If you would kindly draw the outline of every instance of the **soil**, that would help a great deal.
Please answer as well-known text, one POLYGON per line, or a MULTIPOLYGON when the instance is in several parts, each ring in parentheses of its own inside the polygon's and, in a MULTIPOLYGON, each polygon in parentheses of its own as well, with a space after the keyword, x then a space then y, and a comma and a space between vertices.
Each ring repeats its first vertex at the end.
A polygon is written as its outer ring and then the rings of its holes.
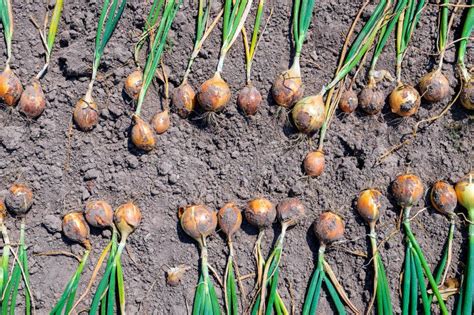
MULTIPOLYGON (((468 113, 456 103, 444 117, 420 131, 415 141, 392 154, 380 165, 375 164, 378 157, 410 132, 415 122, 440 112, 447 103, 423 104, 416 116, 401 119, 391 114, 387 105, 381 114, 369 117, 358 111, 350 115, 336 113, 325 143, 327 161, 325 173, 315 180, 303 177, 301 161, 318 140, 294 142, 296 131, 276 116, 277 108, 267 96, 255 118, 246 118, 235 108, 236 93, 245 83, 243 47, 239 38, 228 55, 222 76, 232 88, 232 100, 225 111, 217 116, 217 126, 208 126, 197 120, 185 120, 172 113, 172 125, 168 132, 158 137, 158 147, 148 155, 137 151, 128 143, 132 106, 122 96, 123 80, 134 69, 133 48, 149 7, 144 1, 130 1, 101 61, 99 77, 93 95, 100 107, 100 124, 90 133, 79 132, 71 123, 73 105, 86 91, 91 71, 95 30, 102 1, 73 1, 66 2, 49 71, 42 81, 47 99, 47 109, 39 119, 31 121, 20 115, 17 110, 3 107, 0 113, 0 189, 6 190, 14 182, 24 182, 34 189, 35 202, 27 218, 27 237, 32 288, 38 314, 47 314, 58 298, 77 264, 73 258, 62 256, 38 256, 42 251, 61 250, 82 254, 82 247, 62 238, 60 218, 69 211, 80 211, 87 200, 103 198, 115 206, 133 199, 143 212, 143 222, 129 239, 127 253, 123 258, 129 314, 186 314, 191 306, 198 275, 198 251, 196 245, 179 227, 177 213, 178 206, 194 203, 204 203, 216 209, 231 200, 243 208, 249 199, 263 195, 275 203, 289 196, 295 196, 305 202, 307 217, 287 233, 281 266, 280 293, 287 306, 292 302, 299 313, 319 248, 310 226, 321 211, 332 210, 343 216, 346 225, 345 240, 329 249, 327 258, 354 304, 362 311, 367 307, 372 286, 370 260, 354 253, 366 253, 368 249, 367 227, 355 212, 354 201, 361 189, 375 187, 384 192, 386 208, 378 226, 379 242, 393 232, 400 211, 391 197, 389 186, 397 174, 409 171, 420 175, 427 190, 436 180, 443 179, 453 183, 472 168, 472 122, 468 113), (192 266, 178 287, 166 286, 165 269, 181 264, 192 266)), ((306 95, 317 93, 332 77, 346 33, 362 1, 321 1, 316 2, 315 13, 303 49, 301 63, 306 95)), ((253 82, 266 97, 274 78, 289 66, 291 46, 290 25, 291 1, 273 1, 274 11, 254 61, 253 82)), ((43 19, 45 8, 41 2, 14 1, 13 8, 16 25, 13 42, 12 67, 25 85, 43 66, 43 49, 38 33, 29 18, 43 19)), ((403 80, 413 85, 435 65, 437 6, 427 4, 404 61, 403 80)), ((196 8, 187 1, 178 14, 169 36, 169 44, 163 62, 169 67, 172 86, 178 85, 192 47, 196 8)), ((448 230, 448 219, 434 212, 426 198, 413 209, 414 214, 423 209, 411 223, 432 269, 437 264, 448 230)), ((396 232, 381 248, 390 283, 394 311, 400 314, 399 278, 404 257, 403 234, 396 232)), ((196 88, 213 74, 217 65, 220 25, 205 45, 193 68, 189 82, 196 88)), ((234 238, 241 274, 255 273, 252 249, 258 231, 244 222, 242 230, 234 238)), ((466 255, 466 228, 460 219, 454 241, 451 277, 460 277, 466 255)), ((97 258, 111 236, 108 231, 93 230, 91 262, 86 268, 78 291, 84 290, 97 258)), ((223 236, 217 233, 208 238, 210 261, 222 277, 227 251, 223 236)), ((455 49, 449 49, 443 70, 451 83, 451 97, 458 91, 458 77, 455 70, 455 49)), ((151 88, 142 114, 148 119, 162 106, 155 88, 151 88)), ((377 67, 394 73, 394 44, 391 40, 377 67)), ((279 224, 265 234, 263 248, 267 254, 280 231, 279 224)), ((18 240, 19 220, 9 217, 6 222, 12 240, 18 240)), ((324 292, 317 313, 330 314, 334 311, 324 292)), ((353 88, 358 92, 366 82, 362 72, 353 88)), ((371 3, 362 17, 366 21, 374 7, 371 3)), ((382 86, 387 95, 394 83, 386 83, 382 86)), ((254 281, 251 276, 245 283, 248 292, 254 281)), ((79 307, 86 310, 90 297, 79 307)), ((215 2, 213 12, 217 13, 221 5, 215 2)), ((454 301, 451 297, 447 306, 452 310, 454 301)), ((458 17, 453 28, 459 30, 458 17)), ((470 52, 468 65, 474 61, 470 52)), ((222 291, 217 292, 222 303, 222 291)))

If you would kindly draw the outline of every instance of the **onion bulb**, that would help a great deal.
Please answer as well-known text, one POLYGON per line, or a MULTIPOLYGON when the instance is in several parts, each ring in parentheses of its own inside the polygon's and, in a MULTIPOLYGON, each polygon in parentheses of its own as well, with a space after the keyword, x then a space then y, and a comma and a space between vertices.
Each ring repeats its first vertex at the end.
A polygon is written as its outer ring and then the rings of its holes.
POLYGON ((242 222, 242 215, 240 209, 233 203, 227 203, 219 210, 217 216, 220 229, 226 234, 229 239, 235 234, 235 232, 239 230, 242 222))
POLYGON ((245 114, 250 116, 256 114, 260 105, 262 101, 262 96, 258 89, 250 84, 240 90, 237 99, 237 103, 239 107, 245 114))
POLYGON ((204 82, 199 89, 197 97, 198 102, 204 111, 218 112, 224 108, 229 101, 231 96, 231 92, 227 83, 223 80, 217 71, 212 78, 204 82))
POLYGON ((448 183, 444 181, 437 181, 432 187, 430 196, 431 202, 434 208, 441 213, 447 215, 452 215, 457 205, 457 198, 455 189, 448 183))
POLYGON ((88 101, 82 98, 76 103, 73 114, 74 121, 80 130, 85 131, 89 131, 93 129, 97 124, 99 119, 99 115, 98 108, 96 104, 92 98, 88 101))
POLYGON ((20 216, 25 215, 30 209, 33 203, 33 193, 31 189, 27 186, 23 184, 13 184, 10 188, 5 198, 5 204, 8 210, 14 214, 20 216))
POLYGON ((157 134, 162 134, 166 132, 169 129, 170 125, 170 120, 169 111, 167 110, 163 110, 165 111, 154 113, 156 114, 152 117, 151 124, 153 128, 157 134))
POLYGON ((142 217, 140 209, 132 202, 128 202, 120 206, 115 210, 114 217, 114 223, 121 235, 122 239, 127 238, 129 234, 131 234, 137 228, 141 221, 142 217))
POLYGON ((364 220, 368 223, 375 223, 379 218, 380 214, 380 210, 382 206, 382 196, 381 192, 375 189, 369 189, 362 191, 359 195, 357 202, 357 208, 358 212, 364 220))
POLYGON ((474 209, 474 171, 465 176, 456 184, 455 188, 458 200, 461 205, 465 208, 469 210, 474 209))
POLYGON ((303 95, 304 90, 301 76, 299 66, 297 66, 289 69, 278 75, 274 82, 271 90, 274 101, 280 106, 287 108, 291 108, 303 95))
POLYGON ((302 202, 297 198, 290 198, 282 201, 278 204, 276 209, 278 218, 280 222, 291 226, 295 225, 304 217, 305 213, 305 208, 302 202))
POLYGON ((136 101, 138 99, 143 83, 143 72, 137 69, 128 75, 125 81, 124 86, 124 90, 127 95, 132 99, 136 101))
POLYGON ((345 90, 342 94, 341 98, 340 98, 338 106, 339 106, 340 110, 346 113, 351 113, 355 111, 358 105, 358 97, 356 93, 351 89, 347 90, 345 90))
POLYGON ((338 240, 340 240, 343 236, 345 227, 342 218, 338 215, 332 212, 328 211, 329 212, 323 212, 313 226, 314 232, 317 237, 324 246, 338 240))
POLYGON ((313 151, 308 153, 305 158, 303 164, 305 174, 311 177, 317 177, 321 175, 323 173, 325 164, 325 157, 323 152, 319 150, 317 151, 313 151))
POLYGON ((6 216, 7 212, 5 203, 3 198, 0 197, 0 224, 3 224, 4 219, 6 216))
POLYGON ((358 97, 359 107, 366 113, 370 115, 374 115, 380 112, 383 108, 385 101, 385 97, 383 92, 372 87, 367 86, 360 93, 358 97))
POLYGON ((464 82, 462 89, 460 97, 461 103, 466 109, 470 110, 474 110, 474 79, 472 79, 465 83, 464 82))
POLYGON ((195 107, 196 99, 196 95, 191 85, 186 82, 177 87, 174 91, 172 95, 171 102, 179 116, 182 118, 186 118, 194 111, 195 107))
POLYGON ((191 237, 200 243, 202 238, 205 238, 214 232, 216 228, 217 224, 217 217, 216 212, 212 210, 208 207, 204 205, 191 205, 179 209, 179 216, 181 225, 184 231, 191 237))
POLYGON ((303 133, 308 134, 312 133, 319 129, 324 122, 325 118, 325 110, 324 103, 322 95, 316 95, 312 96, 306 97, 297 102, 292 111, 292 115, 293 121, 298 130, 303 133))
POLYGON ((424 99, 430 102, 438 102, 444 99, 448 96, 450 87, 449 86, 449 82, 445 75, 439 70, 435 70, 422 77, 419 83, 419 87, 421 95, 424 99))
POLYGON ((43 112, 46 106, 46 102, 44 94, 39 80, 35 79, 29 84, 31 85, 27 85, 20 98, 18 105, 19 111, 29 118, 36 118, 40 116, 43 112))
POLYGON ((98 228, 105 228, 112 227, 113 223, 113 219, 114 213, 112 208, 106 201, 99 200, 95 201, 90 201, 86 204, 84 214, 86 221, 92 226, 98 228))
POLYGON ((0 100, 8 106, 15 106, 19 100, 23 92, 23 88, 21 83, 19 79, 10 68, 7 66, 4 71, 0 75, 0 100))
POLYGON ((400 116, 411 116, 417 112, 421 102, 419 93, 415 88, 409 85, 398 85, 392 92, 389 97, 389 103, 392 112, 400 116))
POLYGON ((257 227, 261 229, 271 226, 275 220, 277 215, 276 210, 274 206, 268 199, 262 198, 258 198, 252 200, 248 202, 247 207, 244 212, 246 220, 252 225, 257 227))
POLYGON ((83 245, 87 248, 90 248, 90 243, 89 238, 90 232, 89 227, 84 218, 83 214, 79 212, 72 212, 65 215, 62 221, 62 229, 65 236, 72 241, 79 243, 83 245))
POLYGON ((135 147, 142 150, 146 151, 150 151, 155 148, 156 142, 152 127, 146 122, 138 116, 134 114, 133 119, 134 124, 131 130, 131 140, 135 147))
POLYGON ((395 180, 392 185, 392 191, 396 201, 399 206, 404 207, 410 207, 414 205, 423 197, 424 189, 421 179, 417 176, 412 174, 405 174, 403 175, 399 175, 395 180))

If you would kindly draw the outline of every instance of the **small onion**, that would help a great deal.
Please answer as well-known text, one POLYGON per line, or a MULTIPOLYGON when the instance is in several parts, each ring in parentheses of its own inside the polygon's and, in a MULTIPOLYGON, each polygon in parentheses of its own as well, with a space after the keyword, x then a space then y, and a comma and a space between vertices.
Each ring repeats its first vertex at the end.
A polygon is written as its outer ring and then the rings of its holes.
POLYGON ((260 229, 266 228, 272 225, 276 218, 277 213, 275 207, 268 199, 262 198, 258 198, 252 200, 248 202, 247 207, 244 214, 246 219, 250 224, 259 228, 260 229))
POLYGON ((205 238, 214 232, 216 228, 217 224, 217 217, 216 212, 212 210, 208 207, 204 205, 191 205, 179 209, 180 222, 183 229, 188 235, 200 243, 202 238, 205 238))
POLYGON ((93 129, 97 124, 99 119, 99 115, 98 108, 96 104, 93 99, 87 101, 84 99, 80 99, 76 104, 74 109, 73 116, 74 121, 80 130, 85 131, 89 131, 93 129))
POLYGON ((179 116, 182 118, 186 118, 194 111, 195 107, 196 99, 196 95, 192 87, 186 82, 185 82, 175 89, 172 95, 171 102, 179 116))
POLYGON ((297 198, 290 198, 282 201, 278 204, 276 209, 278 218, 280 222, 291 226, 295 225, 304 217, 305 213, 305 208, 302 202, 297 198))
POLYGON ((245 114, 250 116, 256 114, 260 105, 262 101, 262 96, 258 89, 250 84, 240 90, 237 99, 237 103, 239 107, 245 114))
POLYGON ((317 177, 319 176, 323 173, 325 164, 325 157, 323 152, 319 150, 317 151, 313 151, 308 153, 305 158, 303 164, 304 170, 306 174, 307 175, 311 177, 317 177))
POLYGON ((8 210, 14 214, 21 216, 26 214, 30 209, 33 203, 33 193, 31 189, 27 186, 23 184, 13 184, 10 188, 5 198, 5 204, 8 210))
POLYGON ((400 116, 411 116, 417 112, 421 102, 419 93, 415 88, 409 85, 400 85, 393 90, 389 97, 389 103, 392 112, 400 116))
POLYGON ((298 130, 303 133, 308 134, 312 133, 316 131, 321 127, 324 122, 325 118, 325 108, 323 99, 322 95, 316 95, 307 97, 306 97, 297 102, 292 110, 292 115, 293 121, 298 130))
POLYGON ((46 106, 46 102, 44 94, 39 80, 35 79, 31 83, 31 84, 26 86, 25 90, 24 90, 18 103, 19 111, 29 118, 36 118, 40 116, 43 112, 46 106))
POLYGON ((90 201, 86 204, 84 214, 86 221, 92 226, 98 228, 107 228, 113 226, 113 220, 114 212, 111 206, 105 201, 98 200, 96 201, 90 201))
POLYGON ((143 72, 137 69, 128 75, 125 81, 124 86, 124 92, 132 99, 136 101, 138 99, 143 83, 143 72))
POLYGON ((356 93, 351 89, 347 90, 345 90, 342 94, 341 98, 340 98, 338 106, 339 106, 340 110, 346 113, 351 113, 355 111, 358 106, 358 97, 356 93))
POLYGON ((446 98, 449 94, 449 83, 448 79, 444 76, 442 72, 438 70, 435 70, 422 77, 419 83, 419 87, 421 95, 424 99, 430 102, 438 102, 446 98))
POLYGON ((340 216, 332 212, 328 211, 321 214, 318 219, 313 226, 314 232, 315 234, 322 244, 326 245, 338 240, 342 238, 344 234, 344 222, 340 216))
POLYGON ((375 223, 379 218, 382 205, 382 196, 381 192, 375 189, 369 189, 362 191, 359 195, 357 202, 357 208, 358 212, 364 220, 368 223, 375 223))
POLYGON ((136 148, 146 151, 150 151, 155 148, 156 143, 155 136, 152 127, 146 122, 138 116, 134 114, 133 119, 134 124, 131 130, 131 141, 136 148))
POLYGON ((382 110, 385 103, 385 97, 383 92, 374 88, 370 87, 366 87, 359 93, 358 100, 359 106, 365 113, 370 115, 374 115, 378 113, 382 110))
POLYGON ((235 234, 235 232, 239 230, 242 222, 242 217, 241 210, 233 203, 227 203, 219 210, 217 216, 220 229, 230 238, 235 234))
POLYGON ((142 217, 140 209, 132 202, 128 202, 120 206, 115 210, 114 217, 114 222, 122 237, 122 238, 126 238, 130 234, 137 228, 141 221, 142 217))
POLYGON ((204 82, 199 89, 197 96, 197 100, 204 111, 217 112, 221 110, 226 106, 229 101, 231 96, 231 92, 227 83, 223 80, 218 72, 217 72, 212 78, 204 82))
POLYGON ((444 181, 437 181, 432 187, 430 196, 431 202, 434 208, 441 213, 447 215, 452 215, 457 205, 457 199, 456 192, 452 185, 444 181))
POLYGON ((411 174, 406 174, 402 175, 398 175, 392 185, 392 191, 396 201, 399 206, 404 207, 410 207, 414 205, 423 197, 424 189, 423 184, 421 180, 418 176, 411 174))
POLYGON ((469 210, 474 210, 474 171, 465 176, 456 184, 455 188, 458 200, 461 205, 465 208, 469 210))
POLYGON ((11 69, 7 66, 4 71, 0 75, 0 100, 8 106, 15 106, 19 100, 23 92, 23 88, 21 83, 19 79, 11 69))
POLYGON ((470 110, 474 110, 474 79, 472 79, 465 83, 464 82, 462 89, 460 97, 461 103, 466 109, 470 110))
POLYGON ((291 108, 303 95, 304 90, 302 80, 299 69, 293 70, 295 69, 291 68, 278 75, 274 82, 271 90, 274 101, 280 106, 287 108, 291 108))
POLYGON ((65 236, 72 241, 82 244, 87 248, 90 248, 90 243, 89 238, 90 232, 89 227, 86 222, 82 213, 78 212, 72 212, 67 214, 63 217, 62 224, 62 229, 65 236))
POLYGON ((150 123, 157 134, 162 134, 166 132, 169 129, 170 125, 170 120, 169 111, 167 110, 163 110, 165 111, 155 113, 150 123))

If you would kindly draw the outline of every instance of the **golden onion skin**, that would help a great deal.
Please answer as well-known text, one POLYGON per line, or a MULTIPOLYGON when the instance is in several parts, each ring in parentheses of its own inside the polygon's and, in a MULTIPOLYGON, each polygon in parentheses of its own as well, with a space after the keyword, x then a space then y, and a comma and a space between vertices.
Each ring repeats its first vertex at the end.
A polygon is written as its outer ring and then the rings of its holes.
POLYGON ((313 151, 308 153, 305 158, 303 163, 303 167, 306 175, 310 176, 311 177, 317 177, 321 175, 323 173, 325 165, 325 157, 323 152, 318 150, 319 151, 313 151))
POLYGON ((282 201, 278 204, 276 209, 278 218, 281 223, 284 223, 290 226, 296 225, 305 215, 305 208, 302 202, 297 198, 290 198, 282 201))
POLYGON ((389 97, 389 104, 392 112, 400 116, 404 117, 411 116, 417 112, 421 102, 419 93, 415 88, 409 85, 400 85, 395 88, 392 92, 389 97))
POLYGON ((444 181, 437 181, 433 186, 431 190, 430 199, 433 206, 437 211, 448 216, 453 214, 455 209, 457 205, 457 199, 456 192, 452 185, 444 181))
POLYGON ((125 81, 124 86, 124 92, 132 99, 136 101, 138 99, 143 83, 143 72, 137 69, 128 75, 125 81))
POLYGON ((89 103, 82 98, 76 103, 73 114, 74 121, 77 127, 82 131, 89 131, 93 129, 97 125, 99 118, 99 114, 97 105, 92 99, 89 103))
POLYGON ((338 105, 340 110, 346 113, 351 113, 355 111, 358 106, 358 97, 356 93, 351 89, 347 90, 343 92, 338 105))
POLYGON ((231 93, 230 89, 228 85, 221 77, 219 73, 216 73, 212 78, 204 82, 199 89, 197 97, 198 102, 204 111, 217 112, 222 110, 226 106, 229 101, 231 97, 231 93))
POLYGON ((180 222, 183 229, 188 235, 197 241, 200 242, 202 238, 205 238, 214 232, 217 226, 217 217, 216 212, 212 210, 208 207, 204 205, 191 205, 179 209, 180 218, 180 222))
POLYGON ((182 118, 186 118, 194 111, 196 102, 196 95, 191 85, 186 82, 177 87, 174 91, 172 95, 171 102, 179 116, 182 118))
POLYGON ((15 106, 19 100, 23 92, 23 87, 19 79, 11 69, 7 66, 5 70, 0 74, 0 100, 8 106, 15 106))
POLYGON ((132 202, 128 202, 123 204, 116 209, 114 215, 114 223, 123 238, 134 232, 140 223, 142 218, 141 210, 132 202))
POLYGON ((133 122, 134 124, 131 130, 131 141, 135 147, 141 150, 150 151, 154 149, 156 145, 156 142, 154 132, 151 126, 137 115, 133 115, 133 122))
POLYGON ((88 201, 85 207, 84 216, 89 225, 94 227, 103 229, 104 228, 108 228, 113 226, 113 222, 114 212, 111 206, 106 201, 100 200, 95 201, 88 201))
POLYGON ((14 214, 18 216, 22 216, 26 214, 30 209, 33 203, 33 193, 31 189, 27 186, 23 184, 13 184, 10 188, 5 198, 5 204, 8 210, 14 214))
POLYGON ((315 95, 313 96, 306 97, 297 102, 292 111, 292 115, 293 121, 295 125, 299 131, 306 134, 310 134, 314 132, 320 128, 324 122, 325 118, 325 110, 324 103, 322 95, 315 95))
POLYGON ((244 213, 246 219, 250 224, 259 228, 260 229, 266 228, 272 225, 276 218, 277 214, 275 207, 268 199, 262 198, 257 198, 248 202, 247 206, 244 213))
POLYGON ((296 102, 300 100, 304 93, 304 89, 301 76, 296 74, 295 72, 290 69, 278 75, 274 82, 271 90, 272 96, 275 102, 280 106, 287 108, 291 108, 296 102))
POLYGON ((465 208, 469 210, 474 209, 474 172, 470 172, 470 173, 466 175, 456 184, 455 188, 457 196, 458 202, 465 208))
POLYGON ((420 178, 413 174, 405 174, 403 175, 399 175, 395 180, 392 185, 392 189, 393 195, 398 205, 405 208, 410 207, 416 204, 423 197, 424 189, 423 184, 420 178))
POLYGON ((471 79, 471 80, 467 82, 463 85, 460 97, 461 105, 462 103, 463 107, 469 110, 474 110, 474 79, 471 79))
POLYGON ((314 223, 313 228, 315 234, 322 244, 326 245, 343 238, 345 228, 342 218, 338 215, 332 212, 328 211, 320 214, 319 219, 314 223))
POLYGON ((156 114, 152 117, 151 124, 153 128, 157 134, 162 134, 166 132, 169 129, 170 125, 170 118, 169 111, 167 110, 163 110, 165 111, 154 113, 156 114))
POLYGON ((252 85, 248 85, 243 88, 240 91, 237 98, 237 102, 238 106, 246 115, 250 116, 255 115, 262 101, 262 96, 258 89, 252 85))
POLYGON ((220 229, 230 238, 240 229, 242 222, 242 217, 241 210, 233 203, 226 203, 218 212, 217 216, 220 229))
POLYGON ((358 100, 359 106, 365 113, 370 115, 374 115, 378 113, 382 110, 385 103, 385 97, 383 92, 374 88, 370 87, 366 87, 359 93, 358 100))
POLYGON ((43 112, 46 106, 46 102, 44 94, 39 80, 35 79, 29 84, 31 85, 27 85, 20 98, 18 105, 19 111, 29 118, 33 119, 39 117, 43 112))
POLYGON ((90 232, 89 227, 84 218, 83 214, 79 212, 72 212, 67 214, 63 217, 62 224, 62 228, 64 235, 70 240, 82 244, 87 248, 91 247, 90 246, 89 239, 90 232))
POLYGON ((441 101, 446 98, 449 94, 450 87, 448 79, 444 75, 441 71, 435 70, 422 77, 419 83, 419 87, 421 95, 426 101, 433 102, 437 102, 441 101))
POLYGON ((357 208, 358 212, 364 220, 368 223, 376 223, 380 216, 380 212, 382 205, 382 196, 381 192, 375 189, 369 189, 362 191, 359 195, 357 202, 357 208))

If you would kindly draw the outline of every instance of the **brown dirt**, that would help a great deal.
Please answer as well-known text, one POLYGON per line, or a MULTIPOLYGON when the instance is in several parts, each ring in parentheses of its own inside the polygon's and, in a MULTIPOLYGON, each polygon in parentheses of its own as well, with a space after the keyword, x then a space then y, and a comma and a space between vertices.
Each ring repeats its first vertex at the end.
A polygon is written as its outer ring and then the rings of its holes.
MULTIPOLYGON (((438 178, 454 182, 472 168, 472 123, 467 112, 457 104, 441 119, 420 132, 415 141, 392 155, 381 165, 375 165, 376 158, 410 131, 415 122, 439 112, 446 104, 424 104, 413 118, 400 119, 391 114, 386 106, 381 114, 371 117, 358 112, 348 116, 337 111, 325 144, 327 167, 321 178, 309 180, 302 175, 301 163, 310 146, 307 141, 293 145, 291 139, 297 132, 275 118, 276 107, 266 96, 259 112, 254 118, 246 119, 235 109, 236 92, 245 84, 242 42, 236 42, 227 59, 222 77, 232 86, 232 100, 225 112, 218 116, 218 127, 207 127, 193 120, 183 120, 173 113, 171 130, 158 138, 158 148, 149 154, 142 154, 129 145, 128 136, 132 107, 122 99, 123 80, 134 68, 132 60, 133 46, 149 7, 137 0, 130 1, 103 58, 94 96, 101 109, 100 125, 90 133, 82 133, 70 127, 73 105, 86 91, 91 69, 94 37, 101 1, 75 1, 66 2, 50 70, 42 81, 48 101, 46 112, 36 121, 28 121, 15 110, 4 108, 0 111, 0 189, 6 189, 15 181, 27 183, 35 192, 35 203, 27 218, 27 237, 32 286, 38 314, 46 314, 58 298, 76 266, 75 260, 69 257, 42 257, 34 254, 50 250, 71 250, 77 254, 82 252, 81 246, 71 244, 62 238, 58 219, 68 211, 81 210, 87 199, 103 198, 115 206, 132 199, 139 205, 145 215, 142 224, 129 240, 128 253, 123 258, 129 314, 184 314, 191 304, 197 280, 198 252, 195 245, 178 226, 176 213, 180 205, 202 202, 216 209, 231 200, 243 207, 251 197, 266 196, 276 203, 289 195, 302 199, 307 208, 307 219, 288 232, 281 267, 281 296, 290 305, 289 284, 293 289, 296 310, 300 310, 317 253, 317 242, 310 227, 320 211, 331 209, 344 216, 346 227, 345 240, 327 254, 327 258, 356 306, 364 311, 370 297, 372 272, 368 260, 345 251, 367 251, 366 227, 354 210, 354 200, 360 190, 377 186, 386 196, 387 211, 383 213, 379 227, 380 241, 394 229, 399 212, 390 196, 389 185, 396 175, 408 170, 420 175, 427 189, 438 178), (166 287, 164 274, 165 268, 185 264, 193 267, 178 287, 166 287)), ((320 1, 316 2, 315 12, 303 51, 302 69, 307 95, 317 92, 332 76, 348 28, 362 1, 320 1)), ((274 1, 274 14, 256 56, 253 72, 255 85, 267 96, 274 77, 288 66, 290 51, 290 1, 274 1)), ((25 85, 43 64, 42 44, 28 16, 43 17, 44 6, 32 2, 14 1, 15 28, 12 66, 25 85)), ((424 11, 404 63, 403 76, 405 82, 414 84, 433 66, 436 41, 436 5, 429 4, 424 11)), ((163 62, 171 69, 171 82, 176 86, 183 72, 192 46, 195 8, 187 3, 178 14, 169 38, 169 46, 163 62)), ((432 210, 426 200, 416 206, 415 211, 427 207, 413 222, 413 229, 432 267, 437 263, 448 229, 448 221, 432 210)), ((400 313, 399 280, 404 254, 403 236, 399 232, 385 244, 382 252, 390 282, 395 313, 400 313)), ((195 88, 213 74, 217 61, 220 32, 215 30, 194 66, 190 81, 195 88)), ((257 231, 245 223, 235 240, 241 274, 254 272, 252 249, 257 231)), ((211 264, 223 275, 227 250, 222 235, 216 234, 209 238, 211 264)), ((450 275, 459 277, 465 255, 465 227, 460 223, 455 235, 453 265, 450 275)), ((455 56, 452 48, 447 54, 444 70, 451 84, 451 96, 459 85, 454 64, 455 56)), ((108 241, 110 233, 93 230, 93 263, 108 241)), ((390 42, 378 66, 394 73, 394 45, 390 42)), ((145 104, 143 116, 150 119, 160 104, 156 92, 151 92, 145 104)), ((266 254, 280 229, 276 223, 267 233, 263 243, 266 254)), ((8 217, 7 224, 13 240, 18 238, 19 221, 8 217)), ((318 310, 321 314, 333 313, 332 307, 323 293, 318 310)), ((84 288, 93 268, 92 263, 87 266, 79 290, 84 288)), ((354 88, 358 91, 365 84, 364 76, 360 76, 354 88)), ((385 94, 389 93, 394 84, 385 84, 385 94)), ((251 277, 246 283, 248 290, 254 285, 251 277)), ((452 298, 447 305, 453 307, 452 298)))

